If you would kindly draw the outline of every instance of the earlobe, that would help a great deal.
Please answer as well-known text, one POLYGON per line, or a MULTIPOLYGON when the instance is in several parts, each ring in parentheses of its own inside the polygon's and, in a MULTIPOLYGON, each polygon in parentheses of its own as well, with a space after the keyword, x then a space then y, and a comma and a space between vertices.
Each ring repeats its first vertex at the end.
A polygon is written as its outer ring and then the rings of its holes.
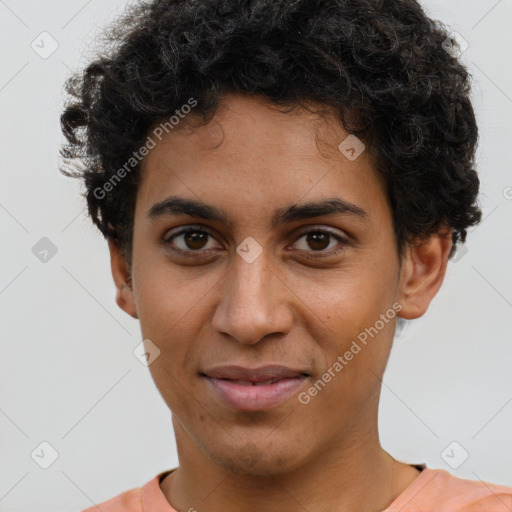
POLYGON ((138 319, 132 286, 132 280, 130 270, 127 266, 126 261, 118 244, 113 240, 109 240, 108 244, 110 253, 112 275, 116 288, 116 302, 120 308, 134 318, 138 319))
POLYGON ((428 309, 430 303, 440 288, 445 277, 448 259, 452 248, 451 234, 452 230, 438 232, 425 240, 409 246, 402 265, 400 284, 400 302, 402 306, 399 316, 406 319, 413 319, 422 316, 428 309))

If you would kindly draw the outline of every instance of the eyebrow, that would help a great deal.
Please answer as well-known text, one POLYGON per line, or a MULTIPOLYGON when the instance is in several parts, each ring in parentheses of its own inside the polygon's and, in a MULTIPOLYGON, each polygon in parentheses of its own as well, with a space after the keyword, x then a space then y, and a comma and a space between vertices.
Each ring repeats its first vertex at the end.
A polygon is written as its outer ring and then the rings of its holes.
MULTIPOLYGON (((354 204, 340 198, 335 197, 299 204, 293 204, 276 210, 272 222, 273 227, 294 221, 328 215, 341 214, 347 215, 367 221, 369 217, 365 210, 354 204)), ((183 198, 178 196, 171 196, 153 205, 149 210, 147 215, 151 221, 161 217, 177 215, 185 215, 206 220, 218 221, 227 225, 231 224, 225 211, 216 207, 197 200, 183 198)))

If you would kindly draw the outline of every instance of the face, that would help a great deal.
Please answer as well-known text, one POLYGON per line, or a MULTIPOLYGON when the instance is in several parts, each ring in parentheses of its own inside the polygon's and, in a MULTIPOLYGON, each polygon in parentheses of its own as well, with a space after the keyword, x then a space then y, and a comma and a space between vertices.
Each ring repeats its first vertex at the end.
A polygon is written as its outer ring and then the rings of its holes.
MULTIPOLYGON (((160 349, 160 354, 150 365, 151 375, 172 413, 179 451, 190 451, 234 472, 250 474, 278 473, 298 468, 330 449, 361 445, 375 436, 380 382, 391 348, 397 313, 418 317, 423 307, 417 299, 415 307, 403 290, 420 282, 411 262, 400 269, 392 222, 392 214, 383 182, 377 175, 366 151, 353 161, 337 148, 348 135, 334 120, 298 110, 284 114, 263 100, 230 94, 209 125, 183 127, 166 135, 145 158, 136 203, 130 290, 121 285, 120 271, 117 267, 118 304, 140 319, 142 334, 160 349), (291 371, 277 383, 254 386, 242 381, 244 376, 215 374, 216 370, 225 365, 254 369, 276 364, 291 371), (191 209, 192 201, 208 207, 191 209)), ((425 301, 435 293, 433 284, 424 294, 425 301)), ((271 378, 272 369, 258 376, 271 378)))

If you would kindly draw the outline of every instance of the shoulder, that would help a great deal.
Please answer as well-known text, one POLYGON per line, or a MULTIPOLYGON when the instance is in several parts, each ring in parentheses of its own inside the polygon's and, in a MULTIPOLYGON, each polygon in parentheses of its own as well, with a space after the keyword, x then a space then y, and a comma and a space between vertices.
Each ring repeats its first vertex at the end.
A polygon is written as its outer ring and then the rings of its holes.
POLYGON ((159 474, 142 486, 125 491, 106 501, 92 506, 81 512, 96 512, 100 510, 103 512, 145 512, 145 504, 152 504, 155 498, 160 500, 164 499, 159 487, 160 480, 171 471, 166 471, 159 474))
POLYGON ((103 512, 142 512, 143 510, 141 506, 142 500, 142 495, 143 487, 136 488, 125 491, 118 495, 104 502, 95 505, 82 511, 83 512, 97 512, 99 508, 103 512))
POLYGON ((456 477, 447 471, 440 469, 431 469, 427 468, 421 473, 416 482, 412 485, 408 494, 408 509, 415 510, 419 507, 434 509, 438 512, 502 512, 506 510, 512 510, 512 488, 504 485, 495 484, 480 480, 472 480, 456 477))

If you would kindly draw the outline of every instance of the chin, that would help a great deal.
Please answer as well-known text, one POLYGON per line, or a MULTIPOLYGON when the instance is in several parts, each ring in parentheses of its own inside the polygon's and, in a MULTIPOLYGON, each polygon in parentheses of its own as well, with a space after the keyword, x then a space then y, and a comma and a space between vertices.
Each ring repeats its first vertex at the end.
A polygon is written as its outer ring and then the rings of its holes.
POLYGON ((234 474, 267 477, 289 472, 299 468, 301 464, 300 455, 297 451, 297 446, 278 447, 275 443, 269 443, 268 439, 259 445, 251 441, 237 443, 232 441, 228 446, 224 446, 217 444, 213 450, 208 447, 206 449, 207 454, 215 463, 234 474))

